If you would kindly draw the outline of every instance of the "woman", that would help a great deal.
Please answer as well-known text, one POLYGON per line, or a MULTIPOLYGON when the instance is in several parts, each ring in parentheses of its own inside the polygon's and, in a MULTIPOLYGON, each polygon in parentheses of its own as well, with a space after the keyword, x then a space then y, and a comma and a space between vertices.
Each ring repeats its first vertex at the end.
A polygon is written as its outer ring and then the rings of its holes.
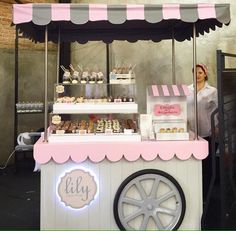
MULTIPOLYGON (((203 168, 203 197, 205 200, 210 182, 211 176, 211 154, 212 156, 211 149, 211 114, 218 106, 217 89, 209 85, 207 81, 208 79, 208 72, 207 67, 203 64, 196 64, 197 91, 197 95, 198 125, 198 135, 206 139, 209 143, 209 154, 207 158, 203 160, 202 164, 203 168)), ((195 121, 194 106, 194 89, 193 84, 188 87, 191 93, 187 100, 188 106, 188 117, 189 129, 193 131, 195 130, 194 121, 195 121)), ((214 122, 217 123, 217 121, 214 122)))

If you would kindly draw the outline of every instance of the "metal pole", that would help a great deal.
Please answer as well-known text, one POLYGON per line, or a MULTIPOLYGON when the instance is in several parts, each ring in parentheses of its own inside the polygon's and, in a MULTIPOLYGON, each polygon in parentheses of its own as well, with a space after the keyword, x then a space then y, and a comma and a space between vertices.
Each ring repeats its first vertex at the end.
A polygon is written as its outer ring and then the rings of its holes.
POLYGON ((219 160, 220 180, 220 225, 222 229, 225 225, 226 205, 225 207, 226 197, 226 193, 225 168, 224 164, 225 152, 224 136, 225 126, 225 119, 223 93, 223 84, 222 77, 223 79, 222 73, 225 68, 225 55, 220 51, 222 50, 218 50, 217 53, 217 78, 218 98, 219 119, 219 125, 218 123, 219 129, 219 149, 220 153, 219 157, 220 161, 219 160))
POLYGON ((175 40, 173 35, 172 37, 172 83, 175 84, 176 84, 176 79, 175 64, 175 40))
POLYGON ((56 82, 58 85, 59 81, 59 75, 60 71, 59 73, 60 61, 60 52, 61 38, 61 32, 60 27, 59 25, 58 34, 58 42, 57 46, 58 44, 57 49, 57 78, 56 82))
POLYGON ((108 83, 107 88, 107 93, 109 97, 111 93, 110 84, 109 86, 110 79, 109 81, 110 69, 110 45, 108 44, 106 44, 106 69, 107 83, 108 83))
POLYGON ((18 86, 19 70, 18 71, 19 65, 19 39, 18 26, 16 26, 15 43, 15 87, 14 85, 15 89, 14 106, 14 147, 15 147, 17 143, 18 123, 18 116, 16 108, 16 103, 18 103, 18 86))
POLYGON ((198 115, 197 98, 197 86, 196 69, 196 56, 197 58, 196 51, 196 27, 194 23, 193 26, 193 78, 194 94, 194 108, 195 122, 194 126, 195 128, 195 132, 194 139, 198 139, 198 115))
POLYGON ((45 71, 44 88, 44 142, 47 142, 48 140, 48 130, 47 132, 48 126, 48 65, 47 67, 48 63, 48 28, 46 25, 45 30, 45 71))

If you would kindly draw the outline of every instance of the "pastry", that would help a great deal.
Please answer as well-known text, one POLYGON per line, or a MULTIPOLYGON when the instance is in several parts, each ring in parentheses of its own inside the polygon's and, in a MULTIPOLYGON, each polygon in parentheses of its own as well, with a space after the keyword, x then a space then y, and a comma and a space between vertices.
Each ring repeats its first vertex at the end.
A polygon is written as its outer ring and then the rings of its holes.
POLYGON ((179 130, 175 127, 173 128, 172 129, 172 133, 177 133, 178 131, 179 130))
POLYGON ((88 129, 88 133, 94 133, 94 124, 93 120, 89 120, 88 129))
POLYGON ((113 102, 113 99, 111 95, 109 98, 108 96, 108 102, 113 102))
POLYGON ((119 121, 116 119, 114 120, 112 120, 112 128, 114 133, 120 133, 121 131, 121 129, 119 121))
POLYGON ((115 98, 114 97, 114 102, 118 103, 122 102, 122 98, 119 96, 115 98))
POLYGON ((184 128, 179 128, 178 131, 179 133, 183 133, 184 132, 184 128))
POLYGON ((161 133, 165 133, 166 132, 165 128, 160 128, 159 132, 161 133))
POLYGON ((127 102, 127 97, 124 96, 122 99, 122 102, 127 102))
POLYGON ((103 97, 102 100, 102 102, 107 103, 105 102, 109 102, 108 101, 107 97, 103 97))
POLYGON ((171 129, 170 128, 166 128, 166 132, 169 133, 171 133, 171 129))
POLYGON ((132 129, 135 133, 137 129, 136 126, 136 125, 132 119, 128 119, 127 122, 129 129, 132 129))
POLYGON ((96 133, 104 133, 104 121, 102 120, 97 120, 96 133))
POLYGON ((134 102, 134 98, 133 97, 129 97, 129 102, 134 102))
POLYGON ((68 133, 76 133, 77 127, 78 127, 78 123, 76 122, 71 122, 69 128, 68 129, 68 133))
POLYGON ((79 97, 75 100, 79 103, 83 103, 84 101, 84 97, 82 96, 79 97))

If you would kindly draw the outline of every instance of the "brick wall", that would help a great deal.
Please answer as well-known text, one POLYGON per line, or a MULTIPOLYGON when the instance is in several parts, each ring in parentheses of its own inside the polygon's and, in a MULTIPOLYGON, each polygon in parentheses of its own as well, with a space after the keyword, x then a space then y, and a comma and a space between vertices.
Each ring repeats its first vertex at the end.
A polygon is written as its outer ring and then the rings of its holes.
MULTIPOLYGON (((1 0, 0 3, 0 48, 7 49, 14 49, 15 45, 15 27, 11 26, 12 22, 12 5, 16 2, 13 0, 1 0)), ((29 50, 27 49, 38 50, 43 50, 44 48, 44 44, 36 44, 27 39, 20 39, 19 42, 19 48, 29 50)), ((55 0, 48 1, 44 0, 22 0, 22 2, 29 3, 56 3, 59 1, 55 0)), ((53 50, 57 47, 53 44, 49 44, 49 50, 53 50)))

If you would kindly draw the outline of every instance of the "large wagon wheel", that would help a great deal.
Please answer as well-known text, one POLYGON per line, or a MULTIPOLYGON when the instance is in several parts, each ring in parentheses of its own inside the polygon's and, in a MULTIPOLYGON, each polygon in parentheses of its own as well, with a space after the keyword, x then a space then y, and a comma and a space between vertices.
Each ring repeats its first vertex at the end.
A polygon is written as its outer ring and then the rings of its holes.
POLYGON ((182 189, 176 180, 170 175, 162 171, 154 169, 146 169, 134 173, 125 179, 117 190, 114 201, 113 209, 116 222, 118 226, 121 230, 148 230, 152 229, 157 230, 175 230, 180 226, 184 217, 186 205, 185 202, 185 197, 182 189))

